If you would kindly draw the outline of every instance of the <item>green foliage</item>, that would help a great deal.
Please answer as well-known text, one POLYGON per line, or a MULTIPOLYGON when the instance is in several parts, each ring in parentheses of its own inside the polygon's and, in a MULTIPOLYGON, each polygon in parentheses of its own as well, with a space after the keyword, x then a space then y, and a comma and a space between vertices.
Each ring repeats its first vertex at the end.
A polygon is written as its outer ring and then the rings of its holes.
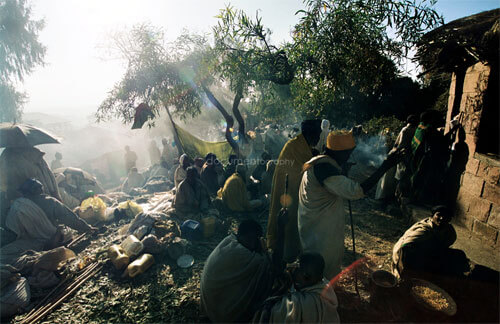
POLYGON ((141 24, 133 27, 129 33, 118 33, 113 36, 115 50, 127 61, 127 70, 122 80, 116 84, 104 101, 99 107, 96 116, 98 120, 104 120, 114 116, 128 122, 133 119, 136 106, 142 103, 148 104, 156 114, 162 109, 173 105, 180 117, 194 116, 198 114, 203 103, 194 84, 190 70, 182 61, 191 51, 187 44, 181 45, 181 39, 167 47, 163 44, 164 40, 164 35, 162 30, 146 24, 141 24))
POLYGON ((254 20, 240 10, 236 10, 228 6, 221 10, 218 16, 218 23, 213 29, 215 43, 214 49, 218 58, 217 72, 223 82, 228 82, 231 90, 235 93, 246 97, 252 106, 255 114, 259 114, 260 117, 279 118, 290 115, 293 110, 291 104, 291 96, 289 84, 294 79, 295 69, 290 63, 285 50, 270 43, 269 38, 271 31, 265 28, 257 12, 254 20))
POLYGON ((0 118, 0 122, 13 122, 21 120, 22 108, 26 101, 27 97, 24 93, 17 92, 14 87, 8 83, 4 83, 3 81, 0 81, 0 95, 1 101, 0 118))
POLYGON ((43 64, 43 60, 45 53, 45 48, 38 40, 38 32, 43 28, 44 24, 43 20, 31 20, 31 9, 26 0, 0 0, 0 63, 0 80, 5 82, 15 79, 22 81, 25 75, 30 74, 37 65, 43 64))
POLYGON ((43 20, 33 20, 31 17, 31 8, 26 0, 0 0, 0 99, 0 121, 5 121, 14 122, 20 120, 22 113, 22 108, 27 98, 26 94, 15 91, 14 82, 22 82, 25 76, 31 73, 36 66, 43 65, 43 60, 46 50, 44 46, 38 41, 38 33, 43 28, 44 24, 43 20))
POLYGON ((375 117, 369 120, 363 124, 363 128, 368 134, 373 136, 378 135, 382 132, 389 137, 389 142, 394 142, 401 129, 405 126, 405 122, 400 120, 393 116, 385 116, 383 117, 375 117))
POLYGON ((357 1, 343 0, 332 1, 314 0, 305 0, 306 9, 298 12, 302 16, 294 31, 293 42, 287 47, 291 61, 296 68, 296 76, 291 88, 295 106, 300 111, 309 116, 326 116, 336 121, 352 122, 367 119, 375 114, 368 110, 382 97, 384 86, 394 82, 398 76, 398 69, 394 61, 403 58, 425 30, 433 27, 443 21, 431 7, 434 1, 362 0, 357 1))
POLYGON ((261 17, 257 13, 255 19, 252 19, 240 10, 235 10, 229 6, 221 10, 218 16, 218 23, 213 29, 215 43, 214 48, 219 58, 219 63, 217 70, 223 80, 229 81, 231 90, 236 93, 240 91, 246 91, 257 83, 271 82, 277 84, 289 84, 294 76, 294 71, 284 51, 269 43, 269 38, 271 31, 263 26, 261 17))

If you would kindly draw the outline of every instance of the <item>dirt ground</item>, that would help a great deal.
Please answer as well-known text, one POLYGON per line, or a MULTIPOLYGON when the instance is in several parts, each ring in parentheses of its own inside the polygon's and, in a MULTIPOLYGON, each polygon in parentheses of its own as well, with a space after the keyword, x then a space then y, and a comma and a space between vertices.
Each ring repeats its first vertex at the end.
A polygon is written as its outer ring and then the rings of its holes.
MULTIPOLYGON (((218 243, 226 236, 228 232, 219 232, 209 239, 189 243, 186 252, 194 257, 195 263, 191 268, 182 269, 165 254, 155 255, 155 263, 147 272, 132 279, 122 279, 120 275, 106 259, 105 250, 110 244, 119 242, 117 229, 126 222, 122 220, 120 224, 109 225, 108 230, 92 242, 81 242, 80 255, 86 254, 101 261, 104 265, 103 269, 81 287, 75 294, 42 321, 48 323, 94 323, 98 322, 113 323, 203 322, 208 321, 199 312, 199 288, 200 276, 205 260, 218 243)), ((376 200, 364 199, 352 203, 357 256, 352 255, 351 229, 346 205, 345 248, 343 267, 349 267, 356 259, 363 261, 356 267, 360 296, 355 293, 354 270, 346 270, 336 283, 335 289, 339 300, 339 314, 342 322, 388 322, 417 321, 416 317, 408 319, 408 310, 392 307, 390 302, 379 304, 370 303, 370 295, 373 291, 368 277, 373 270, 390 270, 392 247, 408 226, 407 221, 382 212, 376 200)), ((237 218, 229 216, 226 221, 228 225, 228 231, 234 231, 238 222, 237 218)), ((267 221, 267 213, 253 215, 265 228, 267 221)), ((34 291, 33 296, 34 302, 43 298, 48 291, 34 291)), ((11 323, 16 323, 22 320, 23 316, 17 316, 11 323)), ((442 321, 435 317, 433 321, 442 321)), ((397 300, 398 293, 393 293, 397 300)))

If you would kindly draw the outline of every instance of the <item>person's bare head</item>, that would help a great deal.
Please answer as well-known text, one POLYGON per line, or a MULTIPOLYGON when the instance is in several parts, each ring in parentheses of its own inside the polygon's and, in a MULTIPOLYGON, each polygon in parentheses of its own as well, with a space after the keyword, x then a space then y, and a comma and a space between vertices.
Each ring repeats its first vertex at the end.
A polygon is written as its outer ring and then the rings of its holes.
POLYGON ((432 215, 432 221, 437 227, 441 227, 447 224, 449 224, 453 216, 453 214, 451 210, 447 207, 443 205, 440 205, 436 206, 431 209, 432 215))

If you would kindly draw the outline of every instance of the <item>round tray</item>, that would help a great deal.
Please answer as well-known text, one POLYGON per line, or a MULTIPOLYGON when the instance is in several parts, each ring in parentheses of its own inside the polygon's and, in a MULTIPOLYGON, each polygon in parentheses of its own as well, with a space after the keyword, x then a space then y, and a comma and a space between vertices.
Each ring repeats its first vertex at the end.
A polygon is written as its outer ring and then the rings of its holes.
POLYGON ((194 257, 188 254, 183 254, 185 255, 181 255, 177 260, 177 265, 182 268, 187 268, 191 267, 194 263, 194 257))
POLYGON ((383 270, 377 270, 373 272, 372 272, 370 276, 373 283, 379 287, 386 288, 394 288, 397 284, 397 280, 395 276, 391 273, 387 271, 383 270))
POLYGON ((417 303, 420 306, 425 309, 430 311, 442 313, 448 316, 452 316, 456 314, 457 310, 457 306, 455 302, 451 296, 444 290, 436 285, 426 280, 412 278, 411 283, 410 293, 413 298, 417 303), (423 301, 415 292, 413 288, 416 286, 422 286, 430 289, 440 294, 444 298, 445 298, 448 304, 447 308, 443 310, 439 310, 431 306, 428 302, 423 301))

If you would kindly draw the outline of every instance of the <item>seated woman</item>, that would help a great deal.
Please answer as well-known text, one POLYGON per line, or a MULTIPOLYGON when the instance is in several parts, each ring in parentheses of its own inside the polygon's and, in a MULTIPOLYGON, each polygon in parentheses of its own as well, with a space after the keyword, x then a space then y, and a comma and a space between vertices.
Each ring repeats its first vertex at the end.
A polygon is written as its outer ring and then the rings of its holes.
POLYGON ((191 163, 190 159, 187 154, 182 154, 179 159, 179 166, 176 168, 174 176, 174 181, 176 190, 180 189, 179 188, 180 183, 186 178, 187 170, 186 172, 187 168, 191 165, 191 163))
POLYGON ((218 160, 215 154, 211 153, 208 153, 205 158, 205 162, 203 166, 202 170, 200 174, 200 180, 204 183, 208 190, 210 195, 214 198, 216 196, 222 182, 223 182, 223 169, 222 165, 218 160))
POLYGON ((440 205, 432 208, 432 216, 415 223, 411 228, 407 230, 394 246, 393 251, 393 259, 392 270, 395 275, 401 277, 425 277, 430 274, 453 275, 461 275, 469 269, 469 263, 464 252, 460 250, 449 248, 455 241, 457 237, 455 230, 450 223, 452 216, 452 211, 445 206, 440 205))
POLYGON ((188 167, 186 171, 186 178, 180 183, 174 199, 173 206, 179 211, 183 213, 197 213, 208 209, 210 202, 209 194, 205 186, 199 179, 199 175, 197 169, 194 167, 188 167))
POLYGON ((249 200, 246 184, 246 170, 244 165, 238 164, 236 167, 236 172, 230 177, 226 181, 223 188, 219 189, 218 193, 218 197, 221 198, 225 206, 230 210, 236 212, 246 212, 251 211, 263 205, 261 200, 249 200))

